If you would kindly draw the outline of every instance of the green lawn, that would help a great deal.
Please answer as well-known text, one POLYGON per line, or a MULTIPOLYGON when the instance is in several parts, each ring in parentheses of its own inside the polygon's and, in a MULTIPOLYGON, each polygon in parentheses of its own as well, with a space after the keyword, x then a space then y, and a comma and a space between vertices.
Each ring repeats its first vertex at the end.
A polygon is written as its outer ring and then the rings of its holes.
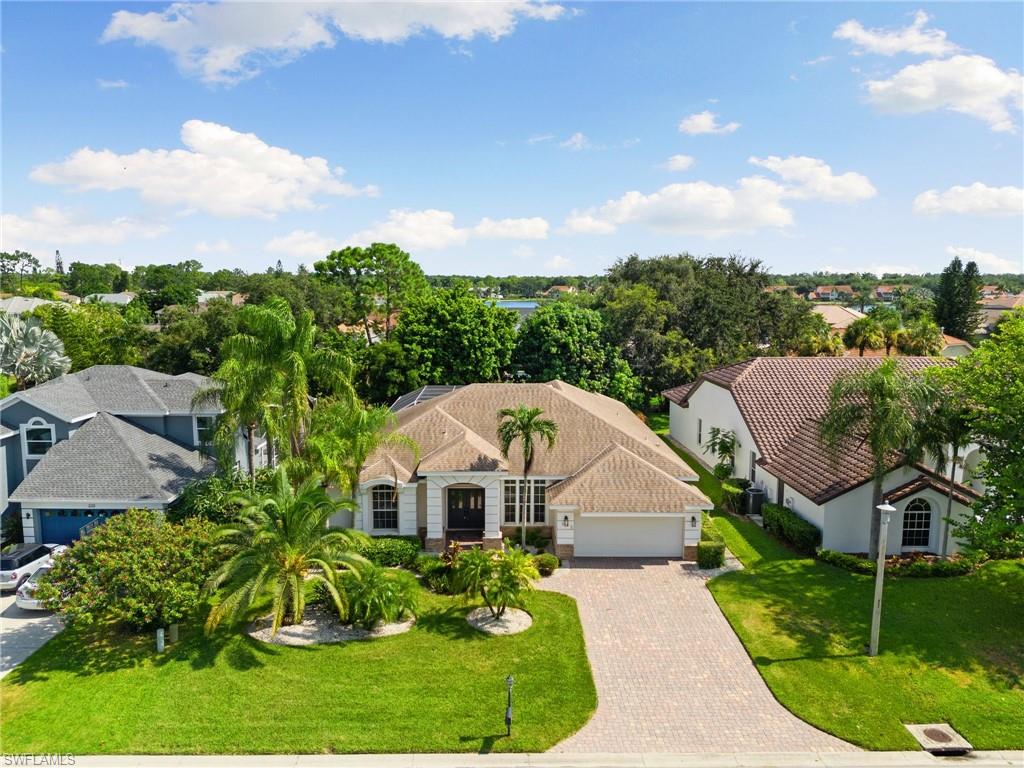
POLYGON ((62 632, 0 683, 0 714, 5 753, 302 753, 542 751, 580 729, 595 709, 596 697, 575 602, 567 596, 540 591, 530 594, 528 606, 535 625, 517 637, 486 637, 465 624, 466 607, 449 598, 424 593, 421 619, 408 634, 363 642, 307 648, 270 647, 226 630, 208 639, 195 629, 157 660, 149 638, 98 639, 83 631, 62 632), (515 678, 515 721, 512 738, 504 737, 505 678, 510 672, 515 678))
MULTIPOLYGON (((869 636, 874 577, 858 575, 800 556, 747 520, 716 513, 713 522, 746 568, 709 581, 710 590, 777 699, 802 719, 843 739, 868 749, 891 750, 918 748, 901 723, 948 722, 979 749, 1024 749, 1024 561, 992 562, 969 576, 941 579, 888 578, 885 588, 879 657, 869 659, 864 652, 869 636)), ((701 468, 685 452, 673 446, 696 470, 701 468)), ((702 473, 702 482, 715 482, 709 474, 702 473)))

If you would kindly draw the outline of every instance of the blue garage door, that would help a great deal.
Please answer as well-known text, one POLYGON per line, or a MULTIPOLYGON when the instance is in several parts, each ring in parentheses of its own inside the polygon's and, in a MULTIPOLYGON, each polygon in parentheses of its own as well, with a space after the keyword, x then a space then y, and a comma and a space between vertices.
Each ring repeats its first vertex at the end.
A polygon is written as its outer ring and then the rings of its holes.
POLYGON ((39 519, 41 523, 41 543, 68 544, 79 538, 79 532, 82 527, 98 519, 104 519, 118 512, 117 510, 90 510, 71 509, 51 510, 38 510, 39 519))

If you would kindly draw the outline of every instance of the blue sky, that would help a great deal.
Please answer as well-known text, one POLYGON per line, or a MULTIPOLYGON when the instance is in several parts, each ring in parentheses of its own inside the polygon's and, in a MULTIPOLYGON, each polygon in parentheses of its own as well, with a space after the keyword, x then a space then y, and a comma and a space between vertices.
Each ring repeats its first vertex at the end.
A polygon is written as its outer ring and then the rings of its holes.
POLYGON ((743 254, 781 272, 829 269, 938 271, 956 252, 990 272, 1024 270, 1022 113, 1024 5, 1019 4, 541 3, 513 0, 504 4, 367 5, 3 3, 3 250, 30 249, 47 264, 58 247, 65 260, 135 264, 197 258, 210 268, 310 264, 329 249, 379 239, 399 242, 431 273, 595 274, 629 253, 743 254))

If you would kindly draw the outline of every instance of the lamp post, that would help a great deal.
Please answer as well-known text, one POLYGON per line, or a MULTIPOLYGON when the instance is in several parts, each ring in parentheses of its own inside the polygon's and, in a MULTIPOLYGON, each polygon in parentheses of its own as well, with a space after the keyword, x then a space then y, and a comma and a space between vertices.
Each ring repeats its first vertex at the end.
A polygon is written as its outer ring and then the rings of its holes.
POLYGON ((514 679, 511 674, 506 678, 507 692, 507 705, 505 714, 506 734, 509 738, 511 735, 511 730, 513 715, 512 696, 512 692, 514 684, 514 679))
POLYGON ((887 544, 887 532, 892 513, 897 510, 884 500, 882 504, 877 506, 881 516, 879 532, 878 549, 872 618, 869 651, 870 656, 876 656, 878 652, 881 610, 885 563, 887 544))

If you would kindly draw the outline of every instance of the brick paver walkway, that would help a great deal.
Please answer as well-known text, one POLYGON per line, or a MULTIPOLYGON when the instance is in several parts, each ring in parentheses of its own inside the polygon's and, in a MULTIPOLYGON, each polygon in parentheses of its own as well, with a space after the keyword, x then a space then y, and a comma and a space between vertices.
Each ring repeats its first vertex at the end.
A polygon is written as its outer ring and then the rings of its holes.
POLYGON ((544 587, 573 596, 578 602, 588 653, 598 693, 598 709, 584 728, 554 748, 557 752, 758 752, 822 750, 827 751, 854 750, 852 746, 799 720, 775 700, 712 597, 701 574, 676 560, 581 559, 570 569, 561 569, 544 582, 544 587))

